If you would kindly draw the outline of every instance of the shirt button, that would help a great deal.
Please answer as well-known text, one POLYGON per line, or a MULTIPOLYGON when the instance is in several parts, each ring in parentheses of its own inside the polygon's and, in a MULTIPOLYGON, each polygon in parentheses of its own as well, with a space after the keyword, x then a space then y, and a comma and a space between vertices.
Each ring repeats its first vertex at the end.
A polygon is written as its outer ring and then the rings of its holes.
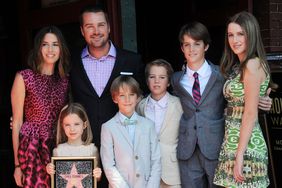
POLYGON ((135 156, 135 159, 138 160, 138 156, 135 156))
POLYGON ((138 174, 136 174, 137 179, 139 177, 141 176, 138 174))

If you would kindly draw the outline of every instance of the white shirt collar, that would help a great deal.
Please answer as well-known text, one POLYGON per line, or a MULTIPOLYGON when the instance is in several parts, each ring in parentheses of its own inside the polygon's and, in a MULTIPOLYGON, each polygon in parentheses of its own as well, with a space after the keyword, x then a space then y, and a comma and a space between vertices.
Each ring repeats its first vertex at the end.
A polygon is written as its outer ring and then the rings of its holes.
MULTIPOLYGON (((116 49, 112 42, 113 41, 109 41, 110 45, 110 48, 108 54, 107 54, 99 59, 104 59, 109 56, 116 58, 116 53, 117 55, 116 49)), ((89 53, 88 46, 87 46, 82 50, 81 57, 82 59, 86 57, 92 57, 94 59, 98 59, 94 57, 89 53)))
POLYGON ((154 100, 151 96, 152 95, 149 95, 149 99, 148 101, 149 105, 154 105, 152 106, 156 105, 160 106, 162 108, 166 108, 168 101, 168 94, 166 91, 166 94, 158 101, 154 100))
POLYGON ((186 73, 189 77, 193 77, 194 72, 197 72, 198 73, 200 77, 206 77, 209 71, 210 67, 210 66, 207 61, 208 60, 205 60, 202 66, 196 71, 191 70, 187 65, 186 67, 186 71, 187 69, 186 73))
POLYGON ((129 118, 124 115, 120 112, 118 112, 118 116, 121 122, 124 122, 126 120, 124 119, 137 120, 137 115, 135 111, 132 116, 129 118))

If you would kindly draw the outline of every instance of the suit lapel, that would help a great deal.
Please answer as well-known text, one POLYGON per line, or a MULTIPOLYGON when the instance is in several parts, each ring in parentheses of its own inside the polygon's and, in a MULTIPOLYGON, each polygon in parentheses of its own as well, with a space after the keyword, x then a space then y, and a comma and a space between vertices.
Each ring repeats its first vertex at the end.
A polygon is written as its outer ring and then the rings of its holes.
POLYGON ((170 123, 171 115, 175 113, 173 113, 174 107, 173 109, 174 103, 174 102, 170 94, 167 95, 169 95, 168 102, 168 106, 164 117, 165 117, 163 121, 161 129, 159 133, 159 138, 161 135, 167 127, 169 124, 168 125, 169 121, 170 123))
MULTIPOLYGON (((160 136, 166 128, 169 125, 167 124, 170 120, 171 118, 172 117, 168 115, 171 114, 173 114, 173 104, 174 102, 170 94, 168 93, 169 97, 168 95, 168 105, 167 110, 164 117, 165 117, 163 122, 162 125, 162 126, 158 135, 159 138, 160 136)), ((148 103, 149 97, 149 96, 145 98, 145 100, 140 103, 140 115, 144 116, 145 118, 145 109, 148 103)))
POLYGON ((135 129, 134 145, 134 151, 138 151, 137 150, 139 144, 139 140, 140 142, 142 132, 141 130, 142 126, 141 128, 142 124, 141 119, 138 117, 137 123, 135 129))
POLYGON ((116 123, 116 125, 123 136, 128 143, 131 147, 132 149, 133 147, 133 145, 128 132, 126 129, 126 127, 121 123, 119 118, 117 113, 115 117, 116 123))
POLYGON ((149 97, 149 95, 145 98, 146 99, 140 102, 140 106, 139 111, 140 109, 140 115, 144 117, 145 117, 145 109, 148 103, 149 97))
POLYGON ((202 95, 201 99, 199 103, 199 106, 202 102, 203 101, 204 101, 208 94, 211 90, 212 89, 214 84, 216 83, 217 77, 217 73, 213 65, 210 62, 210 65, 212 72, 209 80, 202 95))
POLYGON ((112 72, 108 81, 104 90, 105 91, 103 91, 101 96, 103 96, 106 92, 110 90, 111 83, 112 83, 114 79, 120 75, 121 69, 123 66, 124 68, 124 61, 121 55, 121 54, 120 50, 116 47, 116 58, 112 72))
POLYGON ((77 64, 77 69, 78 73, 77 77, 78 76, 80 75, 82 79, 83 81, 84 79, 84 83, 86 83, 91 93, 95 95, 97 97, 99 97, 97 93, 96 92, 96 91, 92 85, 91 81, 90 81, 84 68, 82 60, 80 56, 81 55, 79 55, 76 62, 80 62, 78 63, 77 64))
MULTIPOLYGON (((199 105, 204 101, 208 94, 211 90, 212 89, 214 84, 216 83, 217 77, 218 76, 214 66, 213 64, 209 62, 209 64, 211 68, 212 72, 209 80, 205 88, 198 105, 199 105)), ((179 89, 179 90, 182 94, 187 96, 188 98, 186 99, 190 100, 196 107, 196 105, 194 101, 193 98, 186 90, 181 84, 180 82, 183 77, 184 75, 185 77, 185 71, 182 71, 181 75, 178 77, 177 82, 179 89)))
POLYGON ((177 84, 178 86, 176 87, 179 87, 179 92, 183 93, 182 94, 187 96, 188 97, 187 99, 193 102, 194 101, 193 98, 186 89, 182 86, 181 81, 181 80, 186 74, 185 75, 185 70, 183 70, 180 75, 177 79, 177 84))

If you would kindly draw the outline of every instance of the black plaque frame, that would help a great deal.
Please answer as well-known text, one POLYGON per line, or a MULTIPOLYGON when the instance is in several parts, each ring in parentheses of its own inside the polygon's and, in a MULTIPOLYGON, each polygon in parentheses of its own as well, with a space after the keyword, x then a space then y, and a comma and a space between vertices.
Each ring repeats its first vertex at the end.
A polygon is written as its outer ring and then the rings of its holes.
POLYGON ((97 166, 96 157, 53 157, 52 156, 51 161, 55 166, 55 173, 51 178, 51 188, 62 188, 67 187, 67 185, 74 187, 72 186, 78 187, 79 185, 83 187, 92 188, 96 188, 97 186, 97 181, 95 177, 94 179, 93 173, 93 169, 97 166))

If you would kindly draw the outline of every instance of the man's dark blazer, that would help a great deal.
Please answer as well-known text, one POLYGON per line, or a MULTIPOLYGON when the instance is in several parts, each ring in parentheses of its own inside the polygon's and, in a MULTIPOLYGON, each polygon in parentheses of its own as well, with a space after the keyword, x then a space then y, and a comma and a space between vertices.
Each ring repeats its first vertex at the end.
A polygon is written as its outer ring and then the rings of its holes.
POLYGON ((189 159, 194 153, 197 143, 199 147, 202 154, 207 158, 211 160, 217 160, 219 155, 221 145, 223 140, 224 132, 224 116, 225 100, 223 94, 223 86, 225 82, 224 78, 221 74, 218 67, 209 62, 212 72, 208 82, 203 93, 200 101, 198 105, 196 105, 192 97, 181 84, 180 82, 183 76, 186 76, 185 71, 176 72, 172 77, 172 81, 171 82, 174 92, 180 99, 183 110, 183 114, 180 121, 179 134, 179 139, 177 149, 177 155, 178 159, 185 160, 189 159))
POLYGON ((101 125, 107 121, 115 115, 118 110, 117 105, 113 101, 110 92, 110 87, 113 80, 120 75, 121 72, 132 72, 134 78, 138 81, 142 88, 145 84, 144 71, 144 66, 141 59, 141 56, 135 53, 120 49, 116 47, 116 59, 113 70, 110 77, 108 82, 101 96, 99 97, 96 92, 89 79, 82 63, 81 54, 82 50, 76 53, 72 52, 72 66, 70 74, 71 87, 72 97, 74 102, 81 103, 86 109, 89 119, 93 134, 93 140, 96 146, 100 149, 100 139, 101 125))

